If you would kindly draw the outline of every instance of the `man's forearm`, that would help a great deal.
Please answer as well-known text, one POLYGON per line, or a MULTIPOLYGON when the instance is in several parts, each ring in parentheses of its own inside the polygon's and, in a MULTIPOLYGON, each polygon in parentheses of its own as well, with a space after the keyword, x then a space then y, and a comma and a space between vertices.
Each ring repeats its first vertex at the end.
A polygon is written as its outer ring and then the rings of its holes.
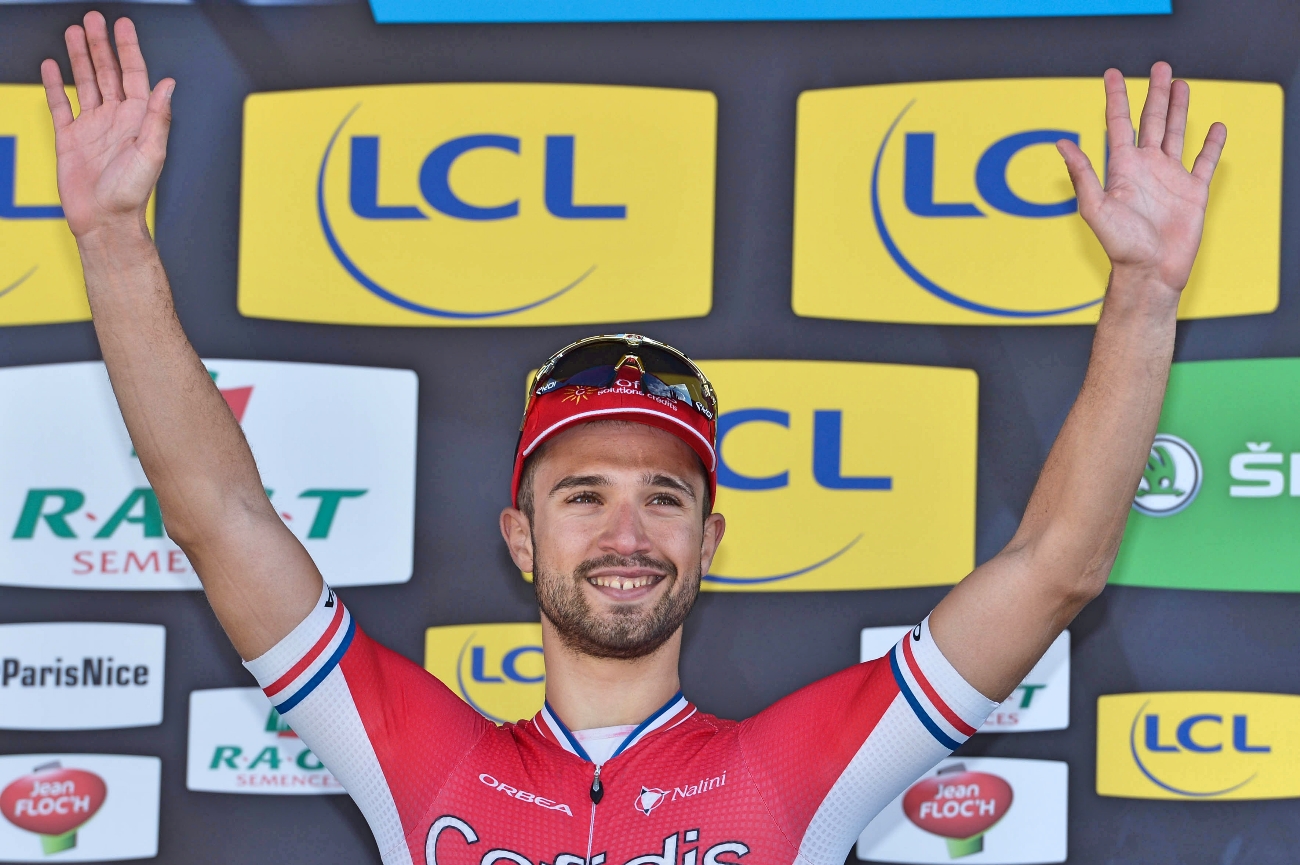
POLYGON ((131 225, 78 239, 95 328, 117 400, 143 468, 159 500, 169 535, 183 547, 199 543, 205 528, 234 509, 268 508, 251 453, 238 425, 186 337, 175 314, 169 283, 156 249, 143 226, 131 225))
POLYGON ((1083 386, 1048 457, 1015 538, 1008 547, 1008 554, 1029 556, 1043 578, 1058 580, 1066 592, 1089 598, 1103 588, 1123 533, 1131 501, 1145 465, 1159 418, 1172 359, 1179 292, 1163 286, 1142 284, 1141 278, 1115 272, 1105 300, 1083 386))

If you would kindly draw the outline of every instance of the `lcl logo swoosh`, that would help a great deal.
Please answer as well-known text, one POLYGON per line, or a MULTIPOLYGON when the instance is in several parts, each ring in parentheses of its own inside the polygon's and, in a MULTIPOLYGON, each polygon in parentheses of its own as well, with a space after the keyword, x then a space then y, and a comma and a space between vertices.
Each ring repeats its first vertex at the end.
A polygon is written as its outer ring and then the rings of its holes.
POLYGON ((38 268, 38 266, 34 266, 15 281, 8 285, 0 289, 0 298, 4 297, 16 289, 32 276, 38 268))
POLYGON ((1220 796, 1238 790, 1256 778, 1258 773, 1254 773, 1242 781, 1234 785, 1223 789, 1211 791, 1192 791, 1179 788, 1162 781, 1142 762, 1137 746, 1136 731, 1150 701, 1146 701, 1135 715, 1130 732, 1130 749, 1134 762, 1142 773, 1153 783, 1164 790, 1188 797, 1201 798, 1220 796))
POLYGON ((824 559, 802 568, 783 573, 764 576, 748 577, 731 577, 710 573, 702 578, 706 582, 741 585, 768 583, 791 579, 811 572, 831 563, 846 553, 862 539, 863 535, 859 534, 844 547, 824 559))
POLYGON ((905 114, 916 103, 913 99, 902 110, 887 130, 876 155, 873 167, 871 183, 871 199, 873 218, 882 243, 895 264, 918 286, 940 300, 969 311, 990 315, 1011 318, 1044 318, 1083 310, 1101 303, 1102 298, 1071 306, 1044 310, 1020 310, 991 306, 968 299, 940 286, 920 271, 905 255, 894 240, 886 224, 880 203, 879 190, 880 171, 884 153, 893 133, 905 114))
POLYGON ((475 312, 460 311, 426 305, 408 299, 381 285, 362 270, 344 249, 335 232, 329 216, 324 190, 326 173, 334 146, 344 127, 361 106, 359 102, 345 116, 332 135, 325 149, 319 169, 316 195, 319 222, 327 244, 340 264, 355 281, 368 291, 387 302, 412 312, 430 316, 462 320, 500 318, 533 309, 555 300, 580 284, 597 268, 593 265, 569 284, 552 293, 534 301, 517 306, 498 310, 475 312))

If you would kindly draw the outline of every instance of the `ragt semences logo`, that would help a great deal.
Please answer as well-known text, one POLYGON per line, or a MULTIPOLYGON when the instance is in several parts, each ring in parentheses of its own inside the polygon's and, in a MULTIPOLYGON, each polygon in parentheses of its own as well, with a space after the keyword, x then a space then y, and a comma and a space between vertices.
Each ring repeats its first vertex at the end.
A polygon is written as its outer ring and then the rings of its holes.
MULTIPOLYGON (((88 320, 90 315, 79 256, 59 203, 55 167, 54 133, 42 86, 4 83, 0 87, 0 326, 35 324, 88 320)), ((74 87, 66 89, 74 111, 78 105, 74 87)), ((146 216, 152 230, 154 207, 151 200, 146 216)))
POLYGON ((997 758, 969 758, 959 761, 946 761, 913 785, 885 808, 862 833, 857 848, 858 858, 869 861, 939 865, 965 861, 1001 865, 1065 862, 1067 846, 1067 765, 1063 762, 997 758))
MULTIPOLYGON (((249 440, 273 506, 304 545, 333 586, 404 582, 410 578, 412 565, 417 378, 411 371, 277 362, 211 360, 205 363, 249 440)), ((136 458, 102 364, 76 363, 0 369, 0 405, 22 406, 24 411, 0 414, 0 451, 26 455, 0 464, 0 584, 88 589, 192 589, 200 585, 184 555, 167 536, 158 502, 136 458)))
POLYGON ((541 709, 545 696, 545 675, 540 623, 492 623, 488 624, 430 627, 426 630, 425 668, 488 719, 499 724, 529 718, 541 709))
POLYGON ((254 94, 246 100, 239 292, 239 310, 247 316, 330 323, 421 326, 543 325, 691 317, 708 314, 711 298, 716 98, 707 92, 628 87, 526 84, 422 84, 254 94))
MULTIPOLYGON (((1026 79, 882 85, 803 92, 799 99, 793 292, 794 311, 806 316, 894 322, 1017 325, 1095 322, 1108 276, 1107 258, 1082 219, 1054 141, 1068 138, 1079 144, 1101 173, 1106 157, 1101 83, 1095 79, 1026 79)), ((1235 135, 1216 175, 1201 251, 1179 309, 1184 319, 1272 312, 1278 303, 1283 95, 1277 84, 1194 80, 1184 163, 1190 167, 1211 121, 1224 120, 1235 135)), ((1146 94, 1146 80, 1129 79, 1129 99, 1136 120, 1146 94)))
POLYGON ((0 757, 0 858, 0 862, 87 862, 156 857, 161 761, 154 757, 89 754, 25 754, 0 757))

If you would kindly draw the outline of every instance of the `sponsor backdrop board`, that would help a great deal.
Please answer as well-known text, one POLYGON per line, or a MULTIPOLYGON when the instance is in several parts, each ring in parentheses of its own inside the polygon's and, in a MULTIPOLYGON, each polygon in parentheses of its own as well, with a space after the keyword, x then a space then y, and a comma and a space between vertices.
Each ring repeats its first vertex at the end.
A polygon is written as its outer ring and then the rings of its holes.
POLYGON ((887 19, 968 18, 1023 16, 1135 15, 1170 14, 1171 0, 748 0, 706 0, 702 2, 635 0, 567 0, 561 3, 554 0, 524 4, 507 0, 475 0, 461 3, 450 0, 369 0, 376 19, 379 23, 454 22, 674 21, 840 19, 887 19))
POLYGON ((490 720, 501 723, 530 718, 541 709, 545 696, 545 675, 542 651, 541 625, 537 623, 489 623, 428 628, 425 638, 424 666, 468 703, 490 720))
POLYGON ((189 790, 210 792, 277 795, 343 794, 343 787, 302 742, 271 705, 260 688, 252 687, 197 690, 189 694, 189 726, 186 786, 189 790))
POLYGON ((91 623, 60 623, 0 624, 0 729, 35 730, 76 730, 152 726, 163 722, 163 706, 165 626, 155 625, 95 622, 91 623))
MULTIPOLYGON (((1047 79, 929 82, 807 91, 798 98, 793 304, 798 315, 892 322, 1025 325, 1095 322, 1109 271, 1106 255, 1083 221, 1054 142, 1071 138, 1102 172, 1105 158, 1104 96, 1095 79, 1047 79)), ((1178 311, 1184 319, 1271 313, 1278 305, 1283 96, 1280 86, 1264 83, 1195 80, 1196 99, 1188 115, 1185 163, 1189 168, 1212 121, 1220 120, 1233 130, 1233 148, 1225 150, 1206 223, 1205 240, 1178 311)), ((1144 79, 1129 80, 1130 106, 1136 123, 1147 90, 1144 79)))
MULTIPOLYGON (((211 360, 206 367, 248 438, 273 505, 310 552, 326 579, 337 586, 403 582, 410 579, 414 491, 416 377, 411 371, 253 361, 211 360)), ((0 584, 80 589, 198 589, 199 582, 183 553, 166 535, 159 507, 132 447, 102 363, 78 363, 0 370, 0 405, 26 406, 25 412, 0 415, 0 448, 28 458, 0 464, 0 527, 0 584)))
POLYGON ((996 758, 969 758, 960 760, 946 760, 897 798, 865 829, 857 844, 857 858, 872 862, 941 865, 954 861, 1000 865, 1042 865, 1067 861, 1068 764, 1056 761, 996 758))
POLYGON ((93 862, 153 858, 158 852, 161 762, 157 757, 98 754, 11 754, 0 757, 0 855, 0 862, 93 862))
MULTIPOLYGON (((1012 693, 988 718, 980 729, 980 733, 1026 732, 1067 729, 1070 724, 1070 634, 1067 630, 1060 635, 1012 693)), ((860 661, 867 661, 884 656, 912 626, 864 628, 861 632, 860 661)))
MULTIPOLYGON (((1065 82, 1040 122, 1005 99, 973 126, 908 125, 926 104, 919 98, 891 137, 882 171, 903 172, 908 133, 934 135, 932 204, 971 204, 984 218, 926 218, 948 232, 1031 222, 989 206, 974 175, 983 153, 1007 135, 1056 127, 1077 132, 1093 154, 1101 122, 1099 73, 1113 65, 1140 80, 1158 55, 1198 82, 1192 104, 1196 124, 1218 103, 1230 121, 1227 163, 1212 192, 1216 205, 1249 176, 1261 201, 1280 198, 1282 221, 1239 242, 1242 250, 1277 246, 1222 282, 1195 288, 1256 312, 1183 320, 1176 348, 1179 363, 1300 357, 1295 178, 1300 115, 1282 113, 1283 172, 1263 130, 1300 68, 1297 6, 1188 0, 1147 15, 1033 16, 1068 4, 1025 1, 1010 18, 520 25, 377 24, 366 2, 286 6, 130 4, 155 78, 178 78, 169 162, 158 185, 156 235, 175 290, 177 312, 204 357, 338 366, 419 378, 391 400, 382 384, 326 391, 309 410, 279 414, 285 444, 258 444, 264 380, 213 363, 219 389, 251 389, 243 418, 277 506, 315 550, 361 528, 380 481, 338 476, 371 452, 331 448, 366 425, 402 459, 409 511, 366 523, 355 580, 410 580, 339 588, 360 627, 411 660, 424 664, 428 629, 475 625, 427 656, 431 665, 459 661, 468 694, 493 715, 529 715, 539 695, 541 668, 529 634, 500 636, 479 623, 537 626, 534 596, 503 550, 496 520, 506 501, 524 377, 558 347, 595 331, 645 331, 706 361, 829 362, 966 376, 976 440, 946 437, 961 421, 940 415, 922 444, 872 451, 872 430, 895 430, 897 408, 928 412, 928 393, 873 392, 880 403, 843 399, 838 378, 807 385, 835 399, 806 403, 787 380, 728 376, 720 407, 789 412, 789 426, 758 420, 733 426, 722 447, 730 469, 752 479, 788 473, 789 486, 762 491, 723 486, 727 555, 740 558, 763 496, 779 510, 821 505, 798 487, 873 519, 873 490, 824 490, 812 470, 817 411, 840 412, 840 477, 928 477, 937 521, 971 498, 967 535, 908 519, 905 537, 883 539, 901 559, 983 563, 1010 539, 1047 450, 1079 387, 1092 333, 1087 325, 1022 326, 993 317, 975 327, 824 317, 792 301, 792 276, 802 287, 804 204, 799 96, 940 82, 1065 82), (397 252, 358 246, 358 269, 410 257, 422 277, 415 302, 475 313, 520 288, 499 284, 497 299, 434 281, 452 259, 432 257, 443 228, 520 231, 626 229, 685 186, 620 161, 625 126, 657 142, 716 140, 698 152, 712 179, 692 192, 709 203, 695 240, 699 277, 639 286, 619 280, 543 325, 539 318, 584 289, 482 327, 433 327, 361 286, 329 251, 313 207, 325 146, 357 99, 287 130, 282 175, 260 175, 283 195, 243 196, 256 101, 310 102, 341 89, 367 94, 331 150, 325 193, 342 231, 407 230, 419 241, 397 252), (560 118, 545 104, 451 118, 410 110, 353 128, 390 84, 442 95, 461 85, 572 85, 619 94, 603 117, 560 118), (300 301, 299 320, 241 315, 241 258, 247 257, 240 207, 253 201, 265 232, 285 241, 267 260, 300 301), (463 225, 427 204, 418 169, 447 140, 478 135, 518 138, 520 153, 488 147, 463 153, 448 170, 448 188, 467 204, 490 209, 519 200, 519 217, 463 225), (547 138, 573 137, 572 206, 626 207, 625 220, 556 218, 546 206, 547 138), (308 489, 371 489, 338 501, 328 538, 308 538, 322 499, 298 497, 308 489), (648 92, 703 105, 703 125, 626 100, 648 92), (368 220, 351 209, 354 167, 361 209, 416 207, 426 219, 368 220), (385 325, 333 302, 339 290, 395 317, 385 325), (289 474, 287 458, 330 444, 328 460, 289 474), (1276 264, 1273 302, 1243 275, 1276 264), (530 687, 533 702, 511 709, 490 701, 530 687), (313 243, 320 254, 296 270, 287 263, 313 243), (1263 104, 1236 102, 1240 93, 1265 93, 1263 104)), ((1156 461, 1149 482, 1171 481, 1181 463, 1174 436, 1197 450, 1204 477, 1197 499, 1172 517, 1131 516, 1170 533, 1224 496, 1222 517, 1251 544, 1208 550, 1218 516, 1187 535, 1193 554, 1172 537, 1133 568, 1124 549, 1114 584, 1071 625, 1069 728, 973 736, 954 761, 999 757, 1069 763, 1069 862, 1293 864, 1300 837, 1292 799, 1163 800, 1098 794, 1098 698, 1178 691, 1300 695, 1299 595, 1234 589, 1283 583, 1262 566, 1288 547, 1291 494, 1290 386, 1282 375, 1259 415, 1228 391, 1217 445, 1192 426, 1161 424, 1173 471, 1156 461), (1213 589, 1125 584, 1195 570, 1167 562, 1237 562, 1213 589), (1283 473, 1281 496, 1231 497, 1228 487, 1277 483, 1232 478, 1234 456, 1246 471, 1283 473)), ((117 623, 167 628, 161 724, 107 729, 0 729, 3 754, 101 753, 160 757, 163 796, 156 862, 172 865, 311 860, 322 865, 380 862, 359 810, 343 795, 243 795, 187 789, 190 693, 254 686, 202 597, 193 591, 100 591, 115 582, 142 585, 140 564, 182 567, 165 538, 147 538, 143 495, 113 530, 121 552, 91 577, 68 574, 76 551, 110 549, 96 534, 143 481, 118 426, 109 444, 93 444, 112 416, 106 388, 60 415, 40 389, 0 401, 0 624, 117 623), (46 498, 31 540, 13 539, 30 489, 78 489, 87 502, 66 518, 75 540, 55 536, 44 516, 63 509, 59 497, 46 498), (15 548, 49 551, 60 571, 13 571, 15 548), (56 478, 29 465, 58 441, 91 454, 63 453, 56 478)), ((705 711, 742 718, 861 657, 861 630, 917 623, 948 590, 933 569, 881 573, 865 565, 834 577, 865 589, 703 592, 685 631, 682 687, 705 711)), ((16 137, 14 206, 56 204, 37 83, 39 61, 63 52, 62 30, 82 13, 74 4, 0 4, 0 82, 29 90, 24 107, 2 103, 0 137, 16 137)), ((48 265, 36 229, 58 223, 0 216, 2 289, 38 264, 32 279, 0 298, 0 388, 38 367, 100 360, 80 294, 35 305, 31 326, 6 317, 48 265)), ((1067 199, 1049 145, 1032 145, 1007 160, 1007 188, 1033 204, 1067 199)), ((1222 716, 1190 727, 1191 741, 1235 751, 1231 704, 1160 706, 1157 744, 1181 749, 1177 728, 1191 715, 1222 716)), ((840 120, 872 126, 844 183, 859 191, 899 105, 882 119, 863 109, 840 120)), ((833 230, 845 248, 880 255, 866 194, 833 230)), ((251 763, 270 744, 288 770, 287 739, 252 715, 239 738, 208 745, 240 747, 251 763)), ((863 527, 770 571, 758 560, 717 575, 768 576, 814 564, 846 546, 863 527)), ((516 263, 523 249, 502 244, 457 272, 465 279, 516 263)), ((597 264, 588 280, 631 262, 632 246, 586 260, 554 293, 597 264)), ((939 14, 931 5, 862 1, 854 13, 939 14)), ((1038 245, 981 246, 1009 269, 1038 245)), ((1249 715, 1245 745, 1281 748, 1261 720, 1249 715)), ((778 584, 798 585, 860 552, 866 537, 832 564, 778 584)), ((1157 751, 1156 774, 1181 771, 1178 753, 1157 751)), ((903 281, 908 294, 955 315, 960 310, 903 281)), ((1129 742, 1137 704, 1117 721, 1118 747, 1129 742)), ((38 837, 0 820, 49 863, 38 837)), ((160 583, 193 585, 191 574, 151 574, 160 583)), ((897 267, 866 287, 897 290, 897 267)), ((844 282, 841 300, 860 302, 863 284, 844 282)), ((1276 204, 1239 225, 1275 222, 1276 204)), ((890 205, 912 218, 899 184, 890 205)), ((651 148, 652 162, 691 152, 651 148)), ((105 810, 78 832, 81 850, 105 810)), ((944 858, 945 839, 920 834, 944 858)), ((1040 219, 1049 229, 1078 217, 1040 219)))

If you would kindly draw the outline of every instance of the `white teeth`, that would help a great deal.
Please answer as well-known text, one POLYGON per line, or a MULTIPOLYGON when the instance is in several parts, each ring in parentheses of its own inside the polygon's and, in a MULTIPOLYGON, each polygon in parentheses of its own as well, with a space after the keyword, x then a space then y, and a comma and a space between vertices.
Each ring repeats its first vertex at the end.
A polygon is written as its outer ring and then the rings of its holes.
POLYGON ((589 578, 589 582, 597 586, 613 588, 623 590, 639 588, 650 585, 655 581, 655 577, 650 576, 635 578, 624 578, 612 576, 608 577, 601 577, 589 578))

